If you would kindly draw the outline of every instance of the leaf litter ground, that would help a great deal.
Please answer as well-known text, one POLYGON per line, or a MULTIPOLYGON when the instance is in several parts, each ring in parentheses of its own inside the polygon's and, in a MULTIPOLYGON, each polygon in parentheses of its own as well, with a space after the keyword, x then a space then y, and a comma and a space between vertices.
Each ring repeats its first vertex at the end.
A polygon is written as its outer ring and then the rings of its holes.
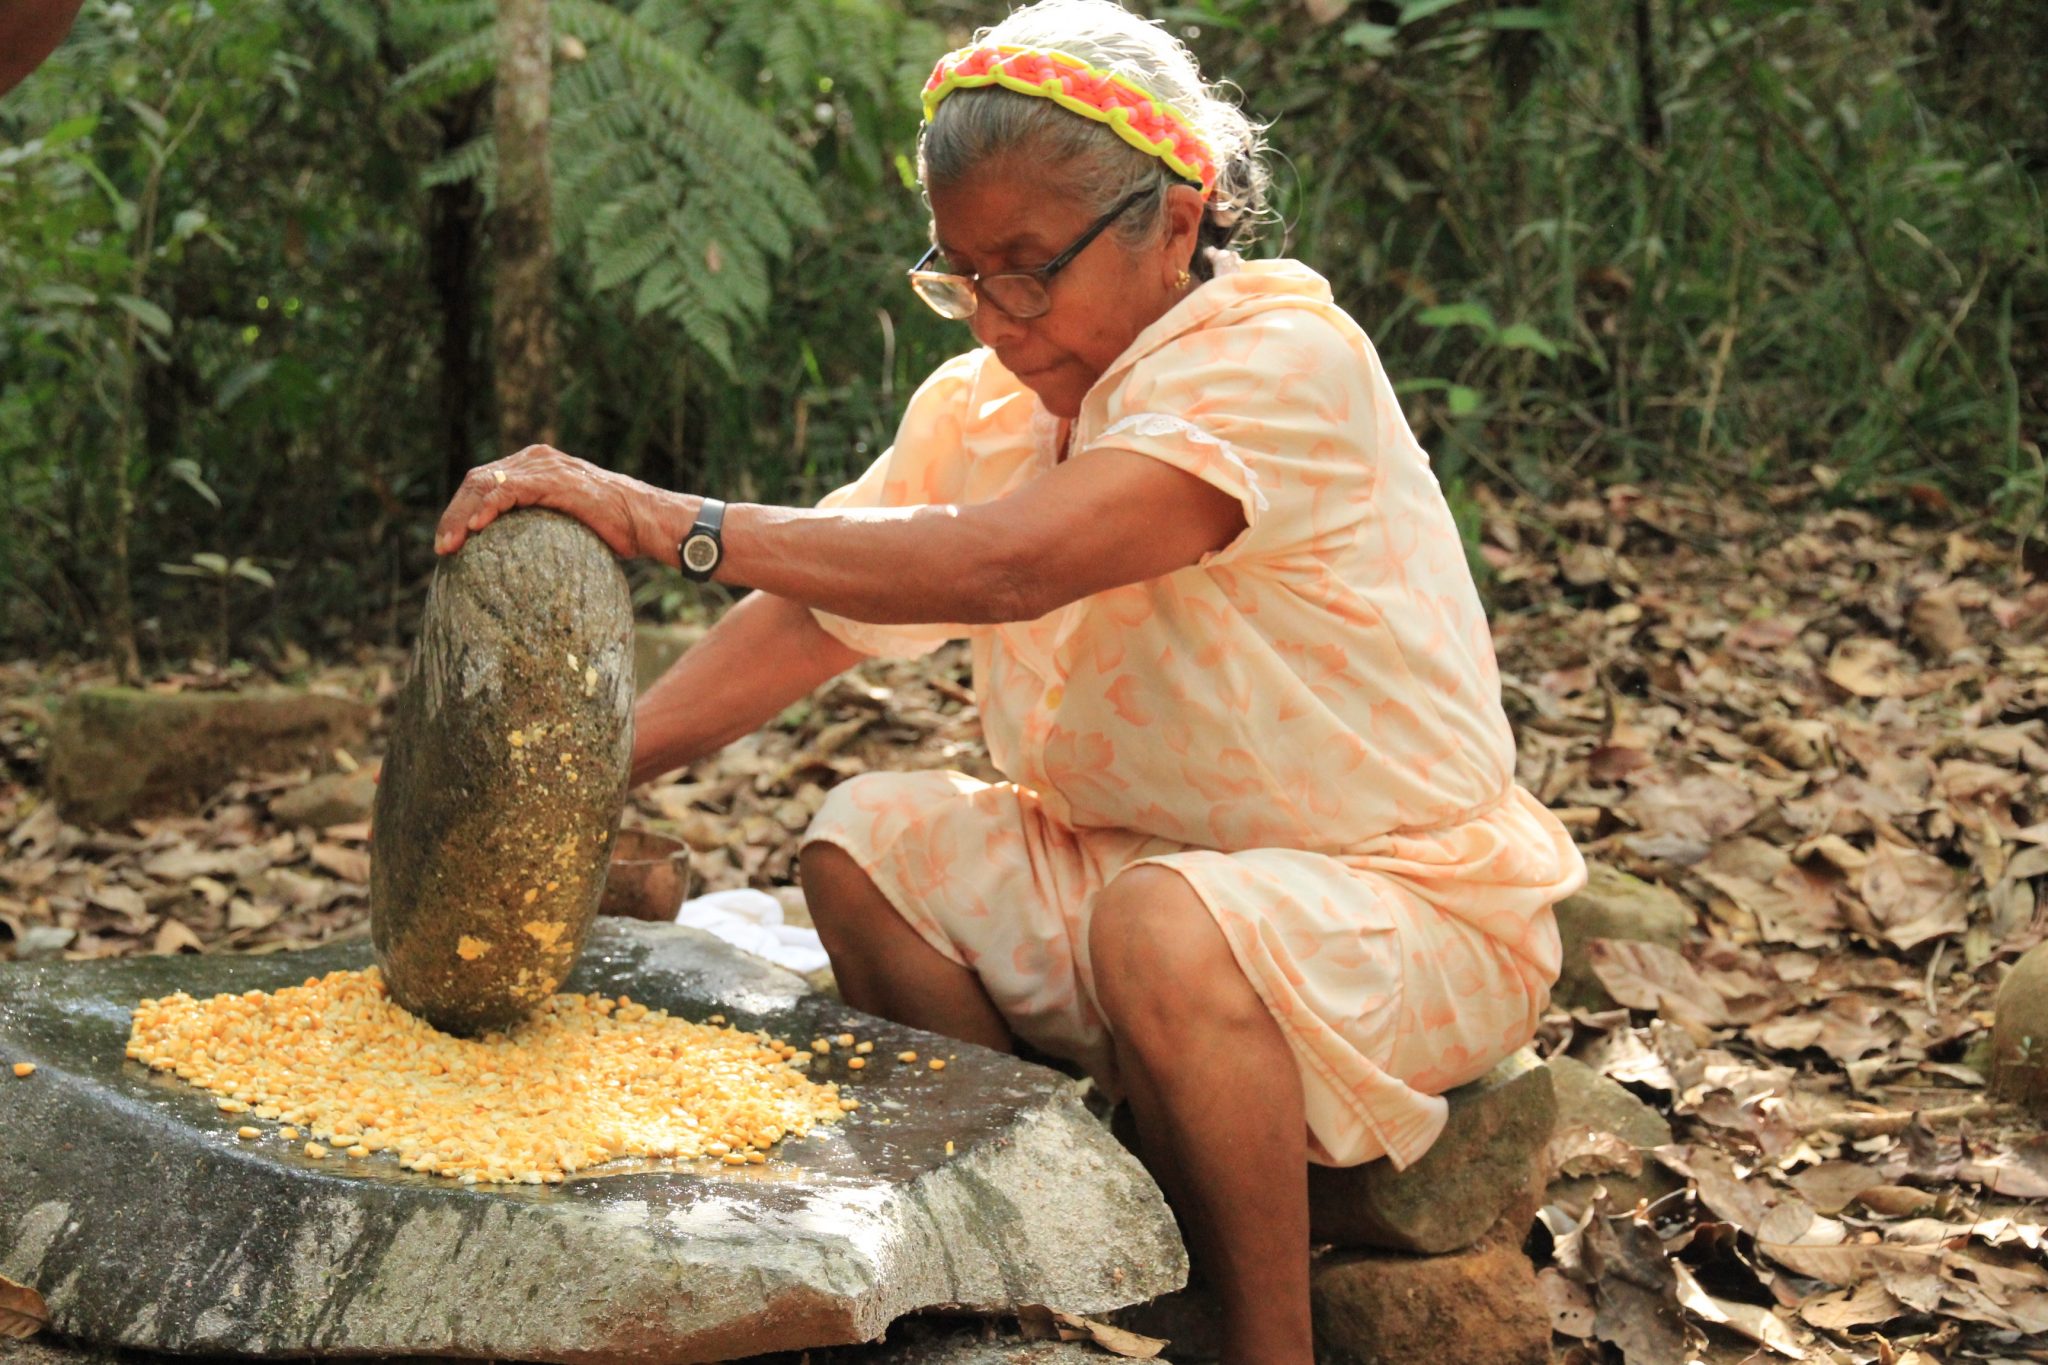
MULTIPOLYGON (((1552 1147, 1552 1164, 1573 1175, 1633 1173, 1650 1161, 1683 1178, 1683 1190, 1651 1206, 1546 1207, 1529 1234, 1563 1362, 2048 1360, 2048 1143, 2038 1125, 1985 1099, 1984 1046, 2001 975, 2048 930, 2048 593, 2005 546, 1965 526, 1891 525, 1855 508, 1742 511, 1701 493, 1614 487, 1557 505, 1483 503, 1482 541, 1507 706, 1519 732, 1522 780, 1569 823, 1588 856, 1673 890, 1693 909, 1696 924, 1683 949, 1603 940, 1589 962, 1616 1007, 1550 1015, 1539 1041, 1624 1084, 1672 1121, 1674 1144, 1648 1153, 1583 1135, 1552 1147)), ((0 955, 80 959, 152 952, 267 952, 366 933, 367 820, 293 829, 271 817, 270 804, 314 774, 267 774, 230 784, 199 813, 88 831, 64 823, 38 789, 50 705, 86 674, 21 662, 0 667, 0 955)), ((687 844, 692 893, 750 885, 790 893, 798 838, 833 783, 869 768, 955 767, 988 777, 962 646, 913 664, 869 663, 707 763, 636 793, 627 822, 687 844)), ((370 654, 321 681, 388 699, 399 656, 370 654)), ((204 671, 163 680, 168 689, 224 685, 204 671)))

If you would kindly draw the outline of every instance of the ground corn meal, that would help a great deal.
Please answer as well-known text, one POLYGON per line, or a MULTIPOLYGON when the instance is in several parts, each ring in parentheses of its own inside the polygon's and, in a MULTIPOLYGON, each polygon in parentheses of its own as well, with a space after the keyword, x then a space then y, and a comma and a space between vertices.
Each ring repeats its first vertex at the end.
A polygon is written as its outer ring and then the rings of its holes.
POLYGON ((182 993, 139 1003, 126 1055, 219 1095, 218 1109, 295 1126, 309 1136, 308 1155, 362 1157, 391 1151, 405 1168, 476 1182, 558 1183, 568 1173, 618 1158, 717 1158, 734 1165, 763 1161, 766 1148, 858 1106, 829 1083, 815 1082, 790 1063, 811 1054, 762 1035, 675 1018, 624 998, 561 994, 513 1029, 471 1041, 440 1032, 390 1000, 378 970, 332 972, 293 988, 198 999, 182 993))

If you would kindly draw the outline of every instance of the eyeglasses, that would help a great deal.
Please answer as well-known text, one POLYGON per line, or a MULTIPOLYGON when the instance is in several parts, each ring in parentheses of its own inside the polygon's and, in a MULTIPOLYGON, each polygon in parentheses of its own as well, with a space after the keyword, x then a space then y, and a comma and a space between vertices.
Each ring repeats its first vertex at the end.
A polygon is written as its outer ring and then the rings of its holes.
POLYGON ((938 315, 955 321, 973 317, 982 298, 1013 319, 1028 320, 1042 316, 1052 308, 1048 283, 1098 236, 1133 205, 1160 187, 1156 185, 1133 192, 1097 221, 1080 238, 1046 264, 1030 270, 964 275, 932 271, 925 268, 940 251, 934 244, 907 273, 912 288, 938 315))

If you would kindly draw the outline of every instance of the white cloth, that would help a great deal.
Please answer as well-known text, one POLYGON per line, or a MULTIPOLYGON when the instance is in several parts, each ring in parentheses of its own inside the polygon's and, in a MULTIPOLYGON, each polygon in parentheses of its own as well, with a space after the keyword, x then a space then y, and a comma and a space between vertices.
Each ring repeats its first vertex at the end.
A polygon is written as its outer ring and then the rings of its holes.
POLYGON ((809 927, 784 924, 781 904, 771 895, 755 889, 738 889, 711 893, 682 902, 675 923, 705 930, 737 948, 769 960, 798 973, 811 973, 830 965, 817 933, 809 927))

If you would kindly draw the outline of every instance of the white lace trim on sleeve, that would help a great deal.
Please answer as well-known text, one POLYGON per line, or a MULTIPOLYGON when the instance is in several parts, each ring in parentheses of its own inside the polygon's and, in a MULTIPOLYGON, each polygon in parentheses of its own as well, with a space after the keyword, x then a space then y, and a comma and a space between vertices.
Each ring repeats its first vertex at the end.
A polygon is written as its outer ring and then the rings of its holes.
POLYGON ((1258 510, 1267 510, 1269 503, 1259 484, 1256 474, 1228 442, 1214 436, 1197 425, 1173 415, 1154 413, 1135 413, 1116 421, 1103 432, 1099 440, 1105 442, 1127 431, 1134 431, 1141 436, 1156 437, 1178 435, 1192 442, 1217 447, 1225 460, 1242 475, 1258 510))

